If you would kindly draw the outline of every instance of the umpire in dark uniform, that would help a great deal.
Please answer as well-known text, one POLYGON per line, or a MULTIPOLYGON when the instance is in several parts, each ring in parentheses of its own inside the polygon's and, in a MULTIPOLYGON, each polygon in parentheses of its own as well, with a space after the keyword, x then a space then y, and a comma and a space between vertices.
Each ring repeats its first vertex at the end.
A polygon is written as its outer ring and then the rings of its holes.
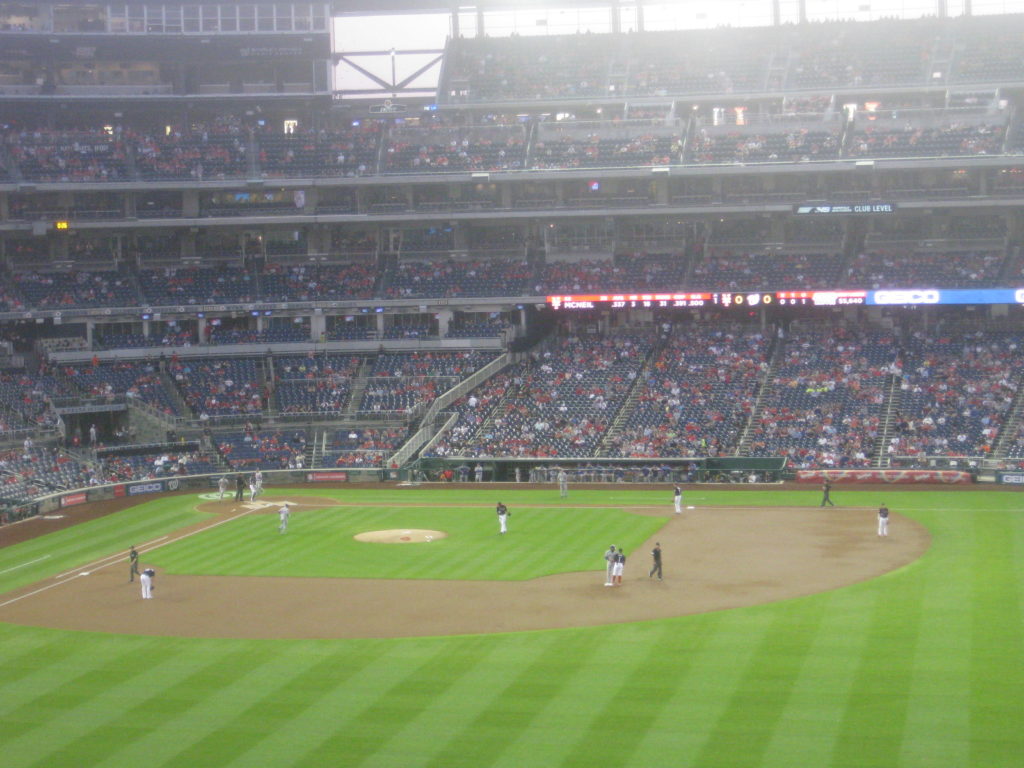
POLYGON ((662 553, 660 543, 656 542, 655 546, 651 553, 653 560, 652 567, 649 573, 649 578, 652 578, 656 572, 660 582, 662 579, 662 553))
POLYGON ((130 582, 134 582, 134 577, 139 574, 138 562, 139 556, 133 544, 130 548, 129 557, 130 573, 129 571, 130 582))
POLYGON ((830 499, 831 483, 830 478, 825 477, 822 484, 822 494, 823 494, 820 506, 823 507, 827 504, 834 507, 834 502, 830 499))
POLYGON ((236 486, 235 501, 239 502, 244 500, 245 481, 241 473, 236 474, 236 486))

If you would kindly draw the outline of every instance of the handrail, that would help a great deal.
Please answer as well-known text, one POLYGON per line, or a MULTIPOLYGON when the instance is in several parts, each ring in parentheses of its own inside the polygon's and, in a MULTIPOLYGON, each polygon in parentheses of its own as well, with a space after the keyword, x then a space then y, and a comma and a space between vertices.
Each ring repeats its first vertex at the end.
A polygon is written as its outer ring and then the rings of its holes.
POLYGON ((482 367, 436 398, 424 412, 421 421, 421 427, 388 461, 388 467, 396 465, 400 468, 420 449, 426 441, 447 429, 451 425, 450 420, 439 430, 431 431, 440 411, 485 380, 509 365, 512 357, 506 352, 482 367))

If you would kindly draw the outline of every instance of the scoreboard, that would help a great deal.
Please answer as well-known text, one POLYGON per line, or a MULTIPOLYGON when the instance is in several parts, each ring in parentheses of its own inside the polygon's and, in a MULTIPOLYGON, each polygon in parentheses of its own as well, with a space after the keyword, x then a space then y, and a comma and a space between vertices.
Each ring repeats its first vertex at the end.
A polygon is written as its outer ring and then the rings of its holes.
POLYGON ((659 292, 550 295, 546 297, 547 304, 556 310, 689 308, 712 307, 750 308, 772 306, 844 306, 855 305, 888 306, 945 305, 1024 305, 1024 288, 958 289, 912 288, 870 290, 810 290, 759 292, 659 292))
POLYGON ((709 292, 651 293, 615 293, 547 296, 547 303, 555 310, 651 308, 685 308, 718 306, 723 307, 744 307, 749 308, 774 305, 810 305, 823 306, 856 305, 866 303, 867 291, 855 291, 709 292))

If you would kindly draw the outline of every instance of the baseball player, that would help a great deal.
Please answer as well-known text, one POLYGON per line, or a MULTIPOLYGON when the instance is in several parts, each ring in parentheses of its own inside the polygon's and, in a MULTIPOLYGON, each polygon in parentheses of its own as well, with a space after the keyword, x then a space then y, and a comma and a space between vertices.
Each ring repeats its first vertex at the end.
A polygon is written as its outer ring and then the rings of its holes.
POLYGON ((505 534, 507 531, 507 518, 511 515, 504 503, 498 502, 496 509, 496 512, 499 523, 499 534, 505 534))
POLYGON ((134 582, 134 576, 139 574, 138 563, 138 554, 133 544, 130 548, 129 557, 129 564, 130 570, 129 574, 130 578, 130 582, 134 582))
POLYGON ((653 560, 652 567, 649 573, 649 578, 653 578, 654 574, 657 573, 659 581, 662 581, 662 553, 660 543, 656 542, 655 546, 651 553, 653 560))
POLYGON ((151 599, 153 591, 153 582, 155 575, 155 570, 152 568, 146 568, 140 573, 141 591, 142 599, 151 599))
POLYGON ((621 547, 616 550, 613 568, 613 585, 621 586, 626 558, 621 547))
POLYGON ((255 484, 256 482, 257 496, 263 492, 263 474, 261 469, 257 469, 254 476, 255 484))
POLYGON ((831 483, 830 479, 827 476, 822 483, 822 499, 820 505, 822 508, 827 504, 834 507, 834 502, 830 499, 831 483))
POLYGON ((229 481, 227 475, 221 477, 218 481, 219 496, 218 500, 222 501, 226 492, 227 492, 229 485, 229 481))
POLYGON ((254 501, 258 491, 257 483, 255 473, 249 477, 250 502, 254 501))
POLYGON ((606 581, 604 585, 605 587, 609 587, 613 586, 613 569, 615 560, 616 550, 615 546, 611 545, 604 556, 606 563, 606 581))
POLYGON ((278 512, 279 516, 279 533, 283 534, 287 531, 289 518, 290 518, 290 511, 289 504, 286 502, 280 507, 278 512))
POLYGON ((568 475, 564 469, 559 469, 557 477, 559 487, 560 497, 564 498, 568 496, 568 475))
POLYGON ((888 528, 889 510, 883 502, 878 511, 878 536, 885 537, 888 535, 888 528))
POLYGON ((675 514, 681 514, 682 510, 683 496, 681 487, 677 484, 674 487, 674 506, 675 514))

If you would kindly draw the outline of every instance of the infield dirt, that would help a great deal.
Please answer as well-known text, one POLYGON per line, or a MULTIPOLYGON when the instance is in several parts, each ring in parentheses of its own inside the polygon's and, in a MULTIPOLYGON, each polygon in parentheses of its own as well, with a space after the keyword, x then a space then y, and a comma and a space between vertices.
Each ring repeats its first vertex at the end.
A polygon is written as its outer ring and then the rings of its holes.
MULTIPOLYGON (((120 560, 80 576, 38 583, 0 597, 0 621, 73 630, 170 636, 256 638, 348 638, 467 634, 546 629, 637 621, 754 605, 826 591, 882 575, 920 557, 931 543, 927 530, 915 521, 893 514, 888 538, 877 537, 874 509, 799 507, 707 507, 676 515, 662 507, 627 508, 628 512, 666 517, 663 529, 629 555, 622 587, 605 588, 603 551, 595 552, 593 571, 558 574, 528 581, 479 581, 286 578, 168 575, 157 578, 154 600, 141 601, 137 584, 128 584, 126 567, 120 560), (649 580, 650 552, 656 539, 664 552, 664 581, 649 580)), ((218 519, 175 534, 172 540, 235 516, 232 504, 213 502, 202 507, 218 513, 218 519)), ((304 498, 302 507, 337 506, 336 500, 304 498)), ((403 547, 385 547, 382 556, 402 557, 403 547)), ((301 509, 292 525, 301 524, 301 509)))

